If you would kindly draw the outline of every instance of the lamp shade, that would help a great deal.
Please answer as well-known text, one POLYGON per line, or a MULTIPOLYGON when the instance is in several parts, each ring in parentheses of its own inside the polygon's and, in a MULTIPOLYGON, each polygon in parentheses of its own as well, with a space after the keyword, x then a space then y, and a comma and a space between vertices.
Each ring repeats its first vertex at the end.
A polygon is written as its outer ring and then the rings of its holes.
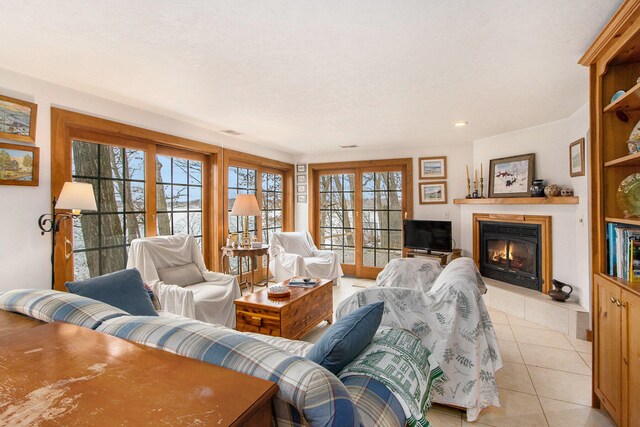
POLYGON ((92 184, 88 183, 72 182, 66 182, 64 185, 56 204, 56 209, 67 210, 79 210, 96 211, 97 207, 92 184))
POLYGON ((257 216, 261 215, 261 210, 259 206, 256 198, 254 194, 241 194, 236 197, 231 213, 232 215, 241 216, 257 216))

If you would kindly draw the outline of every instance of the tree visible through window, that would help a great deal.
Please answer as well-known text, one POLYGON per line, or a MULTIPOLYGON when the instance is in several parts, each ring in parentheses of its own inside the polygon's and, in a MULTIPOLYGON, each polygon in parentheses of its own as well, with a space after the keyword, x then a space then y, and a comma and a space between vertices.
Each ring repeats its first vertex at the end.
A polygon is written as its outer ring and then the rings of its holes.
POLYGON ((320 227, 321 239, 320 243, 321 249, 327 249, 335 251, 343 264, 355 264, 355 232, 354 213, 355 197, 354 186, 355 174, 326 174, 320 176, 319 196, 320 200, 320 227))
MULTIPOLYGON (((231 215, 231 211, 237 195, 240 194, 257 194, 257 171, 254 169, 239 167, 229 166, 228 171, 228 215, 229 233, 243 233, 243 219, 238 216, 231 215)), ((237 258, 231 257, 229 261, 230 265, 231 274, 239 274, 237 262, 237 258)), ((249 234, 256 234, 256 217, 249 217, 249 234)), ((243 271, 249 271, 249 261, 246 257, 243 266, 243 271)))
POLYGON ((267 244, 272 233, 277 232, 281 232, 283 223, 282 215, 283 199, 283 186, 282 184, 283 178, 281 174, 262 172, 262 239, 263 243, 267 244))

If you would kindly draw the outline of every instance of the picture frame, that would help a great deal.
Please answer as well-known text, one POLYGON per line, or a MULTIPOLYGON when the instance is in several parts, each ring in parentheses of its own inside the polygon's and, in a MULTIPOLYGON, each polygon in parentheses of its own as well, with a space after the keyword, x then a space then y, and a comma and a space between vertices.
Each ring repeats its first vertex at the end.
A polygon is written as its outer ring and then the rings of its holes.
POLYGON ((300 194, 306 194, 307 190, 307 186, 305 185, 297 185, 297 193, 300 194))
POLYGON ((39 186, 39 148, 34 146, 28 146, 4 143, 0 143, 0 185, 31 186, 39 186), (30 161, 26 158, 30 155, 30 161))
POLYGON ((299 173, 305 173, 307 172, 307 168, 306 164, 300 164, 296 165, 296 172, 299 173))
POLYGON ((296 180, 297 183, 300 184, 306 184, 307 182, 307 176, 305 175, 297 175, 296 180))
POLYGON ((529 197, 530 197, 530 187, 533 180, 535 169, 535 153, 494 159, 490 160, 489 171, 489 198, 529 197))
POLYGON ((35 144, 36 123, 37 113, 37 104, 2 95, 0 95, 0 138, 35 144))
POLYGON ((569 164, 570 176, 572 177, 585 176, 585 138, 581 138, 570 144, 569 149, 569 164))
POLYGON ((304 195, 297 195, 297 202, 300 203, 307 203, 307 196, 306 194, 304 195))
POLYGON ((419 180, 438 179, 446 179, 446 156, 440 156, 436 157, 423 157, 419 158, 419 180))
POLYGON ((440 181, 438 182, 425 182, 419 183, 419 202, 421 205, 430 204, 447 204, 447 189, 445 181, 440 181))

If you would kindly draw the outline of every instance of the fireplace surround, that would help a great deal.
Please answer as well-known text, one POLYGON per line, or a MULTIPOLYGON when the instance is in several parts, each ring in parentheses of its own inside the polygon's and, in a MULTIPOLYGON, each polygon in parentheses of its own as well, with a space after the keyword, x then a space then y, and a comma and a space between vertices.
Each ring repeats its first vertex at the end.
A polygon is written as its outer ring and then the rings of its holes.
POLYGON ((552 270, 551 265, 551 216, 500 214, 487 214, 475 213, 473 219, 474 259, 483 276, 493 278, 500 281, 546 293, 551 289, 552 270))

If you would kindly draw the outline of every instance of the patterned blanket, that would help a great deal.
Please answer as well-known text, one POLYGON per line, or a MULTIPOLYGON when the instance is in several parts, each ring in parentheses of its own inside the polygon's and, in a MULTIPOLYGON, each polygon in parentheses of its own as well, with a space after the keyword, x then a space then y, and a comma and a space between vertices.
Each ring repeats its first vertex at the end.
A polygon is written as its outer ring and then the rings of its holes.
POLYGON ((430 360, 430 352, 425 348, 420 339, 408 331, 402 329, 383 327, 378 330, 371 344, 340 373, 340 378, 363 375, 379 381, 391 390, 400 403, 404 411, 408 426, 429 426, 429 422, 425 419, 425 415, 430 405, 429 396, 431 386, 434 380, 441 377, 443 373, 437 365, 430 360))

